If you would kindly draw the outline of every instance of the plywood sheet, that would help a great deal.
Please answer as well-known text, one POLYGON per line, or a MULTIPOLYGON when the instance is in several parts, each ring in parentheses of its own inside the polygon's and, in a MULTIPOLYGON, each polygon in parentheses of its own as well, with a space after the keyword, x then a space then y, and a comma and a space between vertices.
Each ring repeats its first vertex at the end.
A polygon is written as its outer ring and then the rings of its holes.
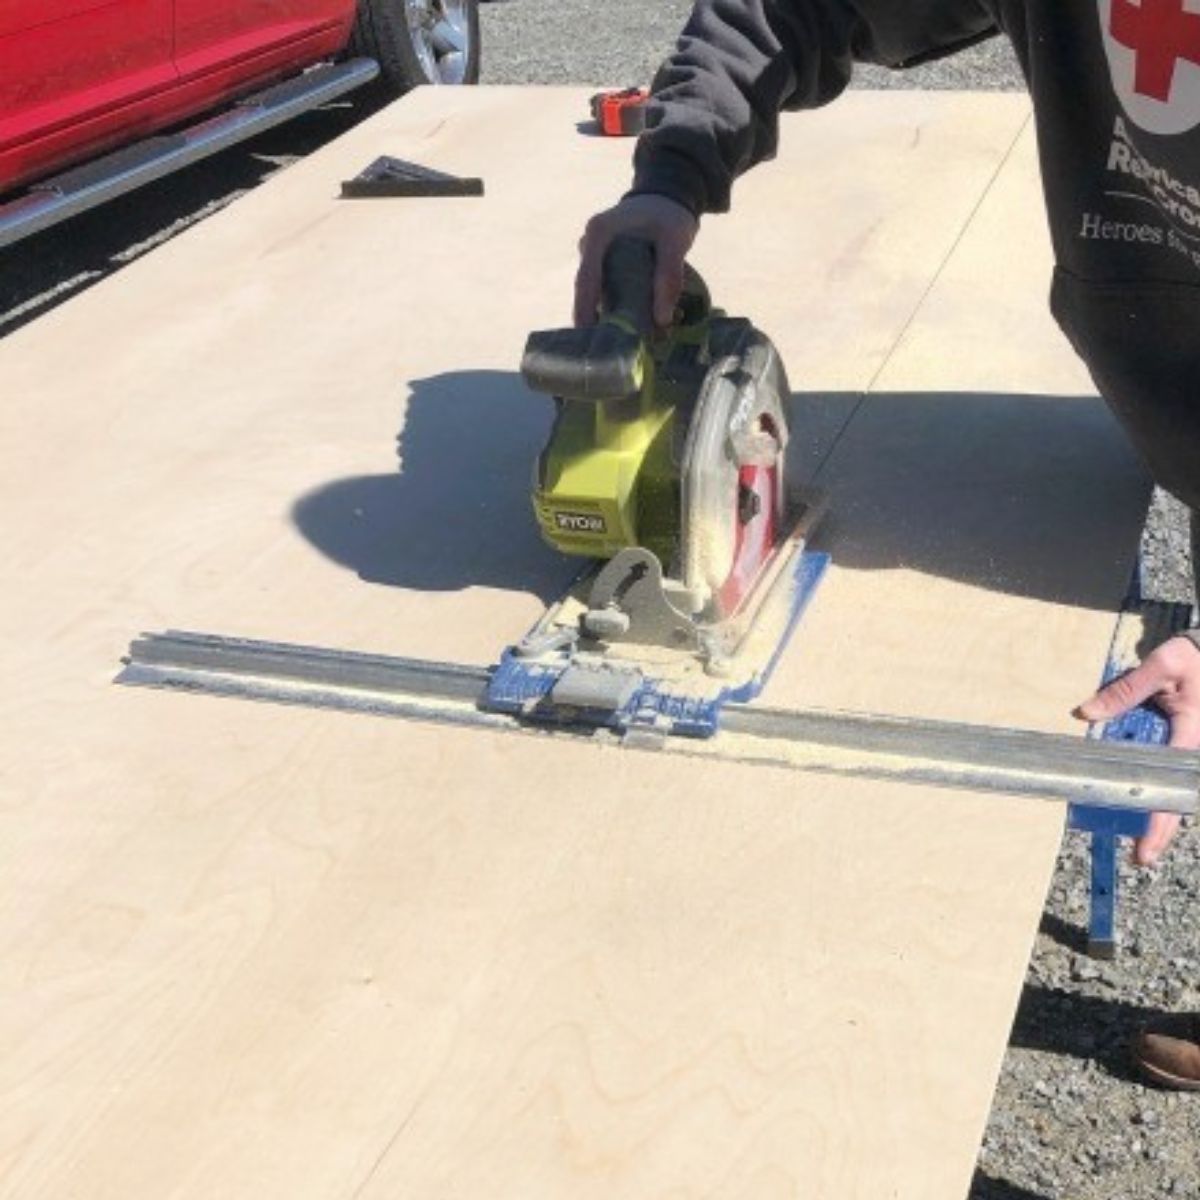
MULTIPOLYGON (((522 633, 572 569, 540 544, 528 513, 529 467, 549 425, 550 401, 526 392, 516 372, 527 331, 567 320, 577 238, 586 218, 627 186, 629 144, 577 134, 588 98, 577 90, 421 93, 395 106, 204 225, 123 271, 119 286, 99 288, 7 339, 0 354, 0 435, 10 448, 0 501, 21 518, 10 539, 10 567, 39 587, 2 598, 10 620, 58 636, 78 600, 119 592, 122 624, 188 627, 469 662, 491 661, 499 641, 522 633), (384 152, 486 179, 486 200, 340 202, 338 182, 384 152)), ((903 95, 882 108, 853 101, 792 140, 768 175, 747 182, 740 216, 712 221, 699 258, 729 308, 750 311, 779 341, 797 385, 848 391, 865 388, 906 325, 1026 117, 1023 100, 903 95), (779 264, 790 256, 799 265, 781 280, 779 264)), ((819 442, 838 424, 811 427, 819 442)))
MULTIPOLYGON (((1014 144, 948 259, 939 266, 925 298, 865 396, 856 397, 835 444, 817 446, 810 478, 831 493, 831 517, 820 538, 836 565, 769 693, 783 703, 878 711, 1065 732, 1079 728, 1070 710, 1095 687, 1117 609, 1129 588, 1151 481, 1050 316, 1045 302, 1053 262, 1041 208, 1033 127, 1028 124, 1014 144)), ((801 402, 822 437, 847 399, 816 392, 801 402)))
MULTIPOLYGON (((525 330, 563 319, 581 220, 622 187, 627 146, 577 136, 585 94, 430 90, 403 102, 201 227, 0 344, 1 500, 10 519, 0 612, 8 686, 0 700, 0 838, 11 866, 0 921, 0 1196, 41 1198, 527 1196, 954 1198, 964 1195, 1062 820, 1052 806, 601 751, 594 747, 117 690, 110 683, 117 657, 137 629, 177 626, 482 663, 525 627, 571 567, 537 544, 525 504, 529 464, 549 414, 513 377, 525 330), (336 182, 383 152, 486 178, 485 201, 339 204, 336 182)), ((776 701, 872 698, 897 711, 954 710, 986 686, 1002 698, 972 713, 1015 712, 1051 725, 1059 698, 962 649, 1000 613, 1005 648, 1050 626, 1065 674, 1100 663, 1103 597, 1118 590, 1139 479, 1092 400, 1047 409, 1113 468, 1103 563, 1079 585, 1026 557, 1008 519, 1038 495, 1054 548, 1082 506, 1059 509, 1049 470, 1088 490, 1082 451, 1020 457, 1037 412, 975 394, 972 408, 947 405, 956 370, 899 373, 917 339, 956 346, 953 321, 924 319, 959 272, 985 270, 974 226, 1007 187, 1024 224, 1037 200, 1017 168, 1026 104, 1013 97, 860 96, 790 128, 781 161, 744 184, 737 215, 708 226, 700 258, 723 302, 752 313, 779 341, 797 386, 815 391, 802 437, 839 505, 830 543, 842 561, 774 688, 776 701), (957 522, 936 546, 904 523, 936 478, 957 522), (896 685, 942 633, 938 677, 958 690, 896 685), (1004 576, 981 568, 975 527, 1011 556, 1004 576), (804 264, 781 285, 781 259, 804 264), (890 391, 860 402, 877 376, 890 391)))
POLYGON ((6 705, 6 730, 39 750, 4 796, 9 878, 1 919, 0 1196, 87 1196, 89 1200, 430 1195, 449 1198, 732 1196, 962 1197, 1051 863, 1059 819, 1054 807, 664 760, 651 755, 476 733, 114 690, 100 713, 93 688, 74 680, 58 687, 77 738, 52 740, 6 705))

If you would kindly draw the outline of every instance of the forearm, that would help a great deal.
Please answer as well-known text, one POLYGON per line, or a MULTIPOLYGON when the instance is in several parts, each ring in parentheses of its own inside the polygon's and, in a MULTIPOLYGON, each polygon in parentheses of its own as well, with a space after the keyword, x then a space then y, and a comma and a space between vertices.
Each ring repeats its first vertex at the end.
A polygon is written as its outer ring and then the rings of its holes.
MULTIPOLYGON (((1196 608, 1196 614, 1200 617, 1200 509, 1193 509, 1191 515, 1191 564, 1195 588, 1196 608)), ((1188 635, 1200 649, 1200 626, 1190 631, 1188 635)))
POLYGON ((698 0, 673 55, 661 67, 653 83, 646 133, 640 138, 635 155, 634 191, 664 194, 699 214, 727 210, 733 181, 756 163, 775 155, 779 112, 785 108, 815 107, 836 97, 847 86, 852 68, 851 43, 857 19, 844 0, 698 0))
POLYGON ((775 155, 780 111, 818 107, 837 97, 848 84, 855 60, 901 66, 952 52, 999 31, 987 0, 792 0, 698 0, 676 49, 655 77, 645 132, 636 150, 634 192, 664 194, 689 208, 696 215, 727 210, 734 180, 752 166, 775 155))

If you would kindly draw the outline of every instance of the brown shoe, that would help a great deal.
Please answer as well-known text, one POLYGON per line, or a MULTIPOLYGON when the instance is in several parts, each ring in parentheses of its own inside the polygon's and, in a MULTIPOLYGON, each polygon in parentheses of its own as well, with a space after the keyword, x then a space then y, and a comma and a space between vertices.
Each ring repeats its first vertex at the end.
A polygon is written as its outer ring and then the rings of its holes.
POLYGON ((1200 1014, 1174 1014, 1157 1019, 1139 1033, 1132 1044, 1133 1062, 1143 1075, 1161 1086, 1181 1090, 1200 1091, 1200 1014))

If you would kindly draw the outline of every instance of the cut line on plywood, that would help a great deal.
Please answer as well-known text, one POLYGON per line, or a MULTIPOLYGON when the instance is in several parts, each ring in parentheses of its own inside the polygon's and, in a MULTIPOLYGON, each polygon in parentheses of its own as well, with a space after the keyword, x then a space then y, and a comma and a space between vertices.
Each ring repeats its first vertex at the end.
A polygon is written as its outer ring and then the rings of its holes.
POLYGON ((999 177, 1011 160, 1032 119, 1031 112, 1022 122, 979 196, 964 220, 937 268, 920 294, 870 379, 828 445, 813 472, 812 482, 817 482, 826 466, 835 453, 844 435, 859 413, 863 405, 903 344, 916 320, 963 240, 999 177))

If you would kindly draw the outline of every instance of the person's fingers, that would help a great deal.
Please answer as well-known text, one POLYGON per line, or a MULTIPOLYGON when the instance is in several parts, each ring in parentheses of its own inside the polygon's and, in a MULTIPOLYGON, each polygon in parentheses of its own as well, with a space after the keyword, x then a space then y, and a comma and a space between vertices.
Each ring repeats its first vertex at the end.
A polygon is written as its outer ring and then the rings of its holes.
POLYGON ((1151 815, 1147 833, 1135 841, 1133 857, 1136 864, 1140 866, 1151 866, 1158 860, 1168 847, 1179 827, 1181 819, 1177 813, 1155 813, 1151 815))
POLYGON ((1167 674, 1159 662, 1149 660, 1138 667, 1110 683, 1076 709, 1076 715, 1090 722, 1109 720, 1131 709, 1159 692, 1168 682, 1167 674))
POLYGON ((1169 745, 1174 748, 1190 750, 1200 749, 1200 711, 1189 709, 1185 711, 1172 712, 1170 719, 1170 734, 1169 745))
POLYGON ((582 327, 594 324, 596 320, 600 291, 600 276, 594 262, 585 256, 581 261, 576 275, 573 309, 573 322, 576 327, 582 327))
POLYGON ((653 306, 654 321, 658 328, 665 329, 671 326, 684 284, 684 264, 685 254, 684 249, 659 241, 656 247, 656 257, 653 306))
POLYGON ((580 263, 576 278, 573 319, 578 327, 594 324, 603 298, 604 262, 608 249, 616 237, 623 235, 650 240, 655 247, 655 275, 651 299, 655 324, 662 328, 670 327, 683 286, 685 259, 698 230, 698 221, 685 207, 666 197, 646 195, 628 197, 615 207, 593 217, 587 226, 580 244, 580 263))
POLYGON ((600 226, 593 222, 588 227, 580 244, 580 262, 576 277, 574 303, 574 324, 579 327, 595 324, 601 295, 603 258, 609 240, 600 226))
MULTIPOLYGON (((1171 813, 1153 813, 1146 834, 1134 842, 1133 861, 1140 866, 1151 866, 1159 859, 1169 846, 1181 824, 1180 815, 1171 813)), ((1173 714, 1171 720, 1170 746, 1183 749, 1200 749, 1200 712, 1187 711, 1173 714)))
MULTIPOLYGON (((1104 688, 1076 710, 1076 715, 1090 721, 1109 720, 1157 695, 1170 717, 1170 746, 1181 749, 1200 749, 1200 710, 1187 695, 1195 665, 1188 653, 1195 645, 1182 646, 1189 639, 1175 638, 1162 645, 1139 667, 1104 688)), ((1146 833, 1135 841, 1132 859, 1138 866, 1150 866, 1157 862, 1173 840, 1181 824, 1180 815, 1172 813, 1153 813, 1146 833)))

